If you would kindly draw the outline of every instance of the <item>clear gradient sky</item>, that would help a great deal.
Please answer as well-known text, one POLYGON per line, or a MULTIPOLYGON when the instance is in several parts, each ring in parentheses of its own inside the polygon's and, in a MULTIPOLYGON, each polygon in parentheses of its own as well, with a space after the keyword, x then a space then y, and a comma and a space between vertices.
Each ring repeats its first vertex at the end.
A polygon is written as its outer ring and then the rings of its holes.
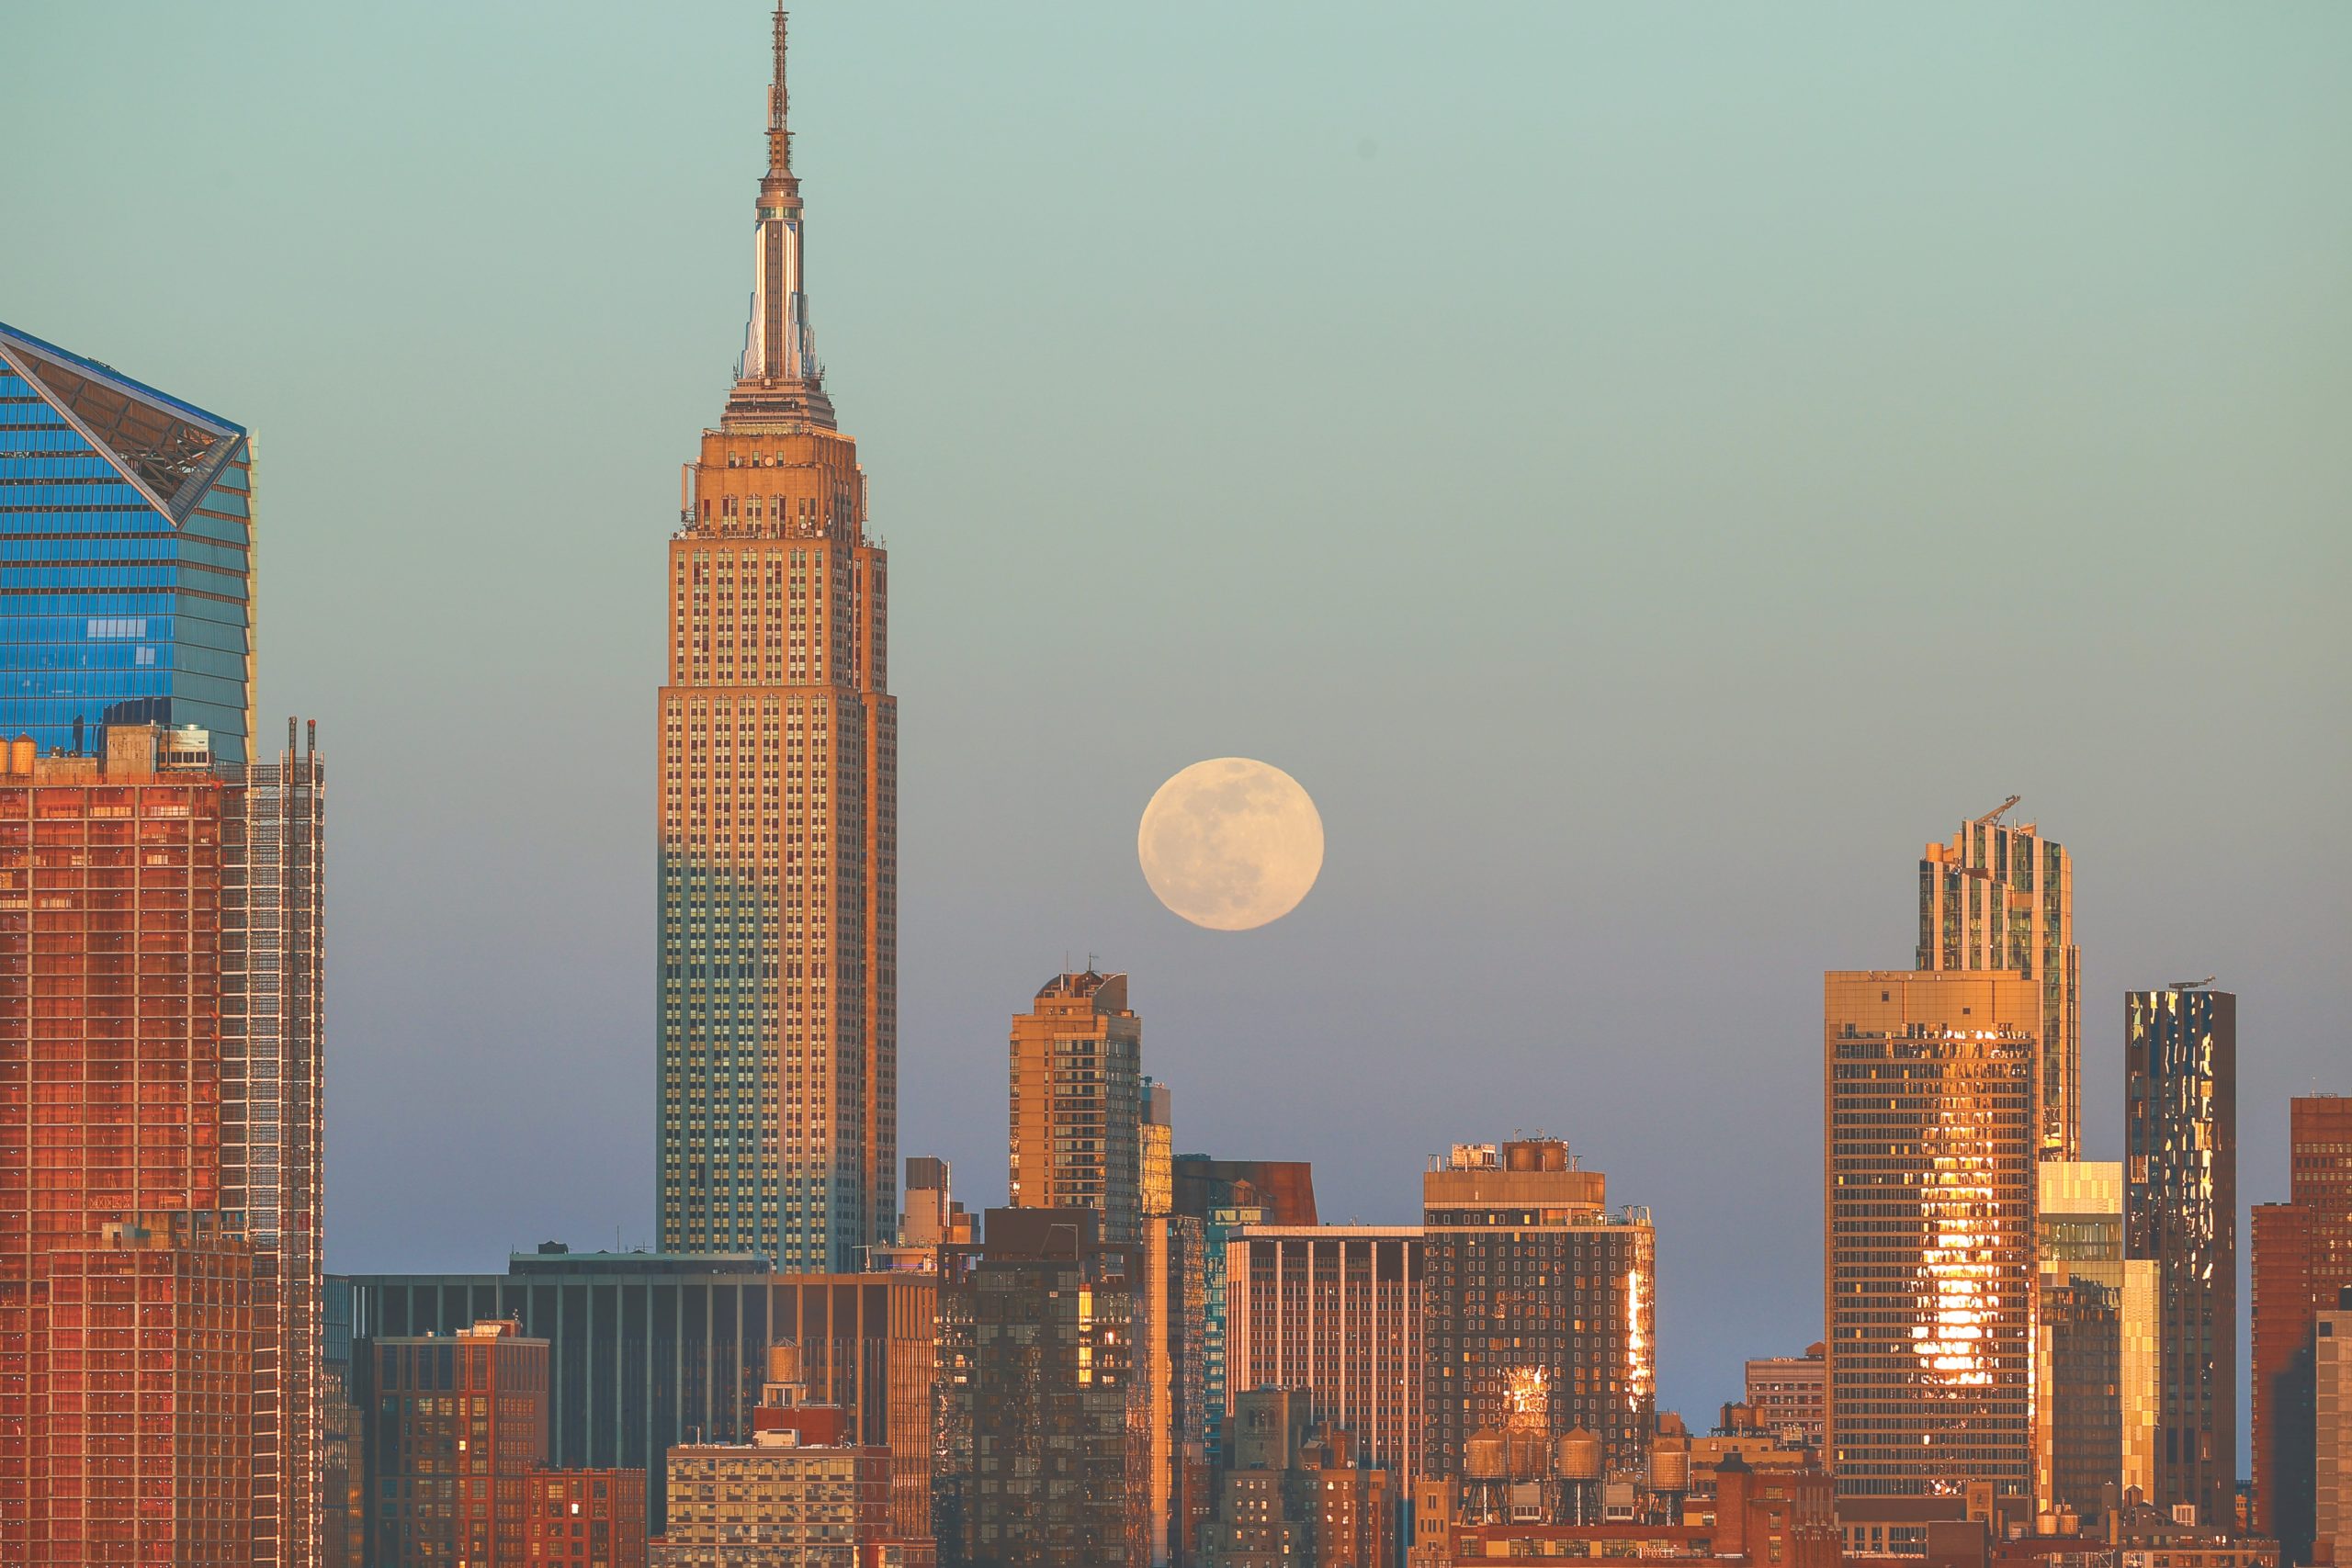
MULTIPOLYGON (((1313 1159, 1326 1217, 1411 1220, 1428 1153, 1537 1129, 1561 1134, 1659 1225, 1662 1401, 1707 1422, 1746 1357, 1818 1337, 1820 973, 1910 964, 1919 847, 2010 794, 2076 857, 2091 1156, 2119 1153, 2122 990, 2212 973, 2241 995, 2242 1194, 2282 1196, 2286 1097, 2352 1085, 2344 976, 2352 941, 2352 7, 913 6, 825 0, 794 17, 794 102, 817 337, 893 558, 893 683, 902 701, 902 1149, 950 1156, 967 1201, 1002 1201, 1006 1019, 1068 955, 1128 970, 1183 1150, 1313 1159), (1169 773, 1225 753, 1274 761, 1313 792, 1329 837, 1322 883, 1293 917, 1241 937, 1184 926, 1150 898, 1134 859, 1136 815, 1169 773)), ((262 716, 317 716, 331 768, 330 1267, 497 1269, 509 1247, 648 1241, 652 1212, 654 705, 678 468, 718 412, 741 340, 767 56, 762 5, 14 6, 0 9, 0 318, 245 423, 259 433, 262 716)))

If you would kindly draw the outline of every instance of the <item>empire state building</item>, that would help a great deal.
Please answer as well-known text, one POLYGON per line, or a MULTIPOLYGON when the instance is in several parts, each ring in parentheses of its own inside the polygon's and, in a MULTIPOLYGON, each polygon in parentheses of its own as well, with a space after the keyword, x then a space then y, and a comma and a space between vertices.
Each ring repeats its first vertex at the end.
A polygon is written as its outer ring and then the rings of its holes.
POLYGON ((663 1251, 761 1253, 786 1270, 846 1271, 862 1266, 861 1247, 888 1240, 896 1220, 896 705, 887 690, 887 557, 867 534, 865 480, 853 439, 840 433, 814 350, 804 288, 806 230, 787 123, 785 13, 775 14, 765 169, 756 201, 750 318, 739 380, 682 477, 681 525, 670 542, 668 678, 660 694, 660 1226, 663 1251))

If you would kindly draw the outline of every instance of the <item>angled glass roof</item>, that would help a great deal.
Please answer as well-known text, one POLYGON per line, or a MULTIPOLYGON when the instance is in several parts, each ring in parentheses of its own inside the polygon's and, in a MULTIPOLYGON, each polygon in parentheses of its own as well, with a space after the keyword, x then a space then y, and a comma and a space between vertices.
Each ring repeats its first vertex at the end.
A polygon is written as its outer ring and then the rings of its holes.
POLYGON ((46 396, 130 476, 162 503, 175 524, 184 521, 206 492, 218 472, 242 449, 243 428, 120 375, 99 362, 88 360, 0 324, 0 355, 40 388, 46 396))

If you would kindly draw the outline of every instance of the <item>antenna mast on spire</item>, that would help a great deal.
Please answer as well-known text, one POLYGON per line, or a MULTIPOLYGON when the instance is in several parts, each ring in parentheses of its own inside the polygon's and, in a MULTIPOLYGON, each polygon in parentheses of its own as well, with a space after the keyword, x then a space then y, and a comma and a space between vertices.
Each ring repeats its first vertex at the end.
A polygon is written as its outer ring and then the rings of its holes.
POLYGON ((780 4, 774 13, 773 30, 774 66, 770 94, 768 134, 771 175, 788 175, 790 172, 790 134, 788 129, 788 92, 786 84, 787 14, 780 4))

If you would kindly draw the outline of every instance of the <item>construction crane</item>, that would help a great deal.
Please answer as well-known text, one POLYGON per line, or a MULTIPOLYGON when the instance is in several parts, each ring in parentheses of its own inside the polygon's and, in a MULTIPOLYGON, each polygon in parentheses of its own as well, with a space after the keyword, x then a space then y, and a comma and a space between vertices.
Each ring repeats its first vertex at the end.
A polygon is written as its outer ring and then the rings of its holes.
POLYGON ((1992 824, 2022 800, 2021 795, 2013 794, 1994 809, 1975 818, 1975 825, 1981 826, 1992 824))
POLYGON ((2217 980, 2217 976, 2209 976, 2201 979, 2190 980, 2177 980, 2170 983, 2168 988, 2177 991, 2183 991, 2211 987, 2217 980))

